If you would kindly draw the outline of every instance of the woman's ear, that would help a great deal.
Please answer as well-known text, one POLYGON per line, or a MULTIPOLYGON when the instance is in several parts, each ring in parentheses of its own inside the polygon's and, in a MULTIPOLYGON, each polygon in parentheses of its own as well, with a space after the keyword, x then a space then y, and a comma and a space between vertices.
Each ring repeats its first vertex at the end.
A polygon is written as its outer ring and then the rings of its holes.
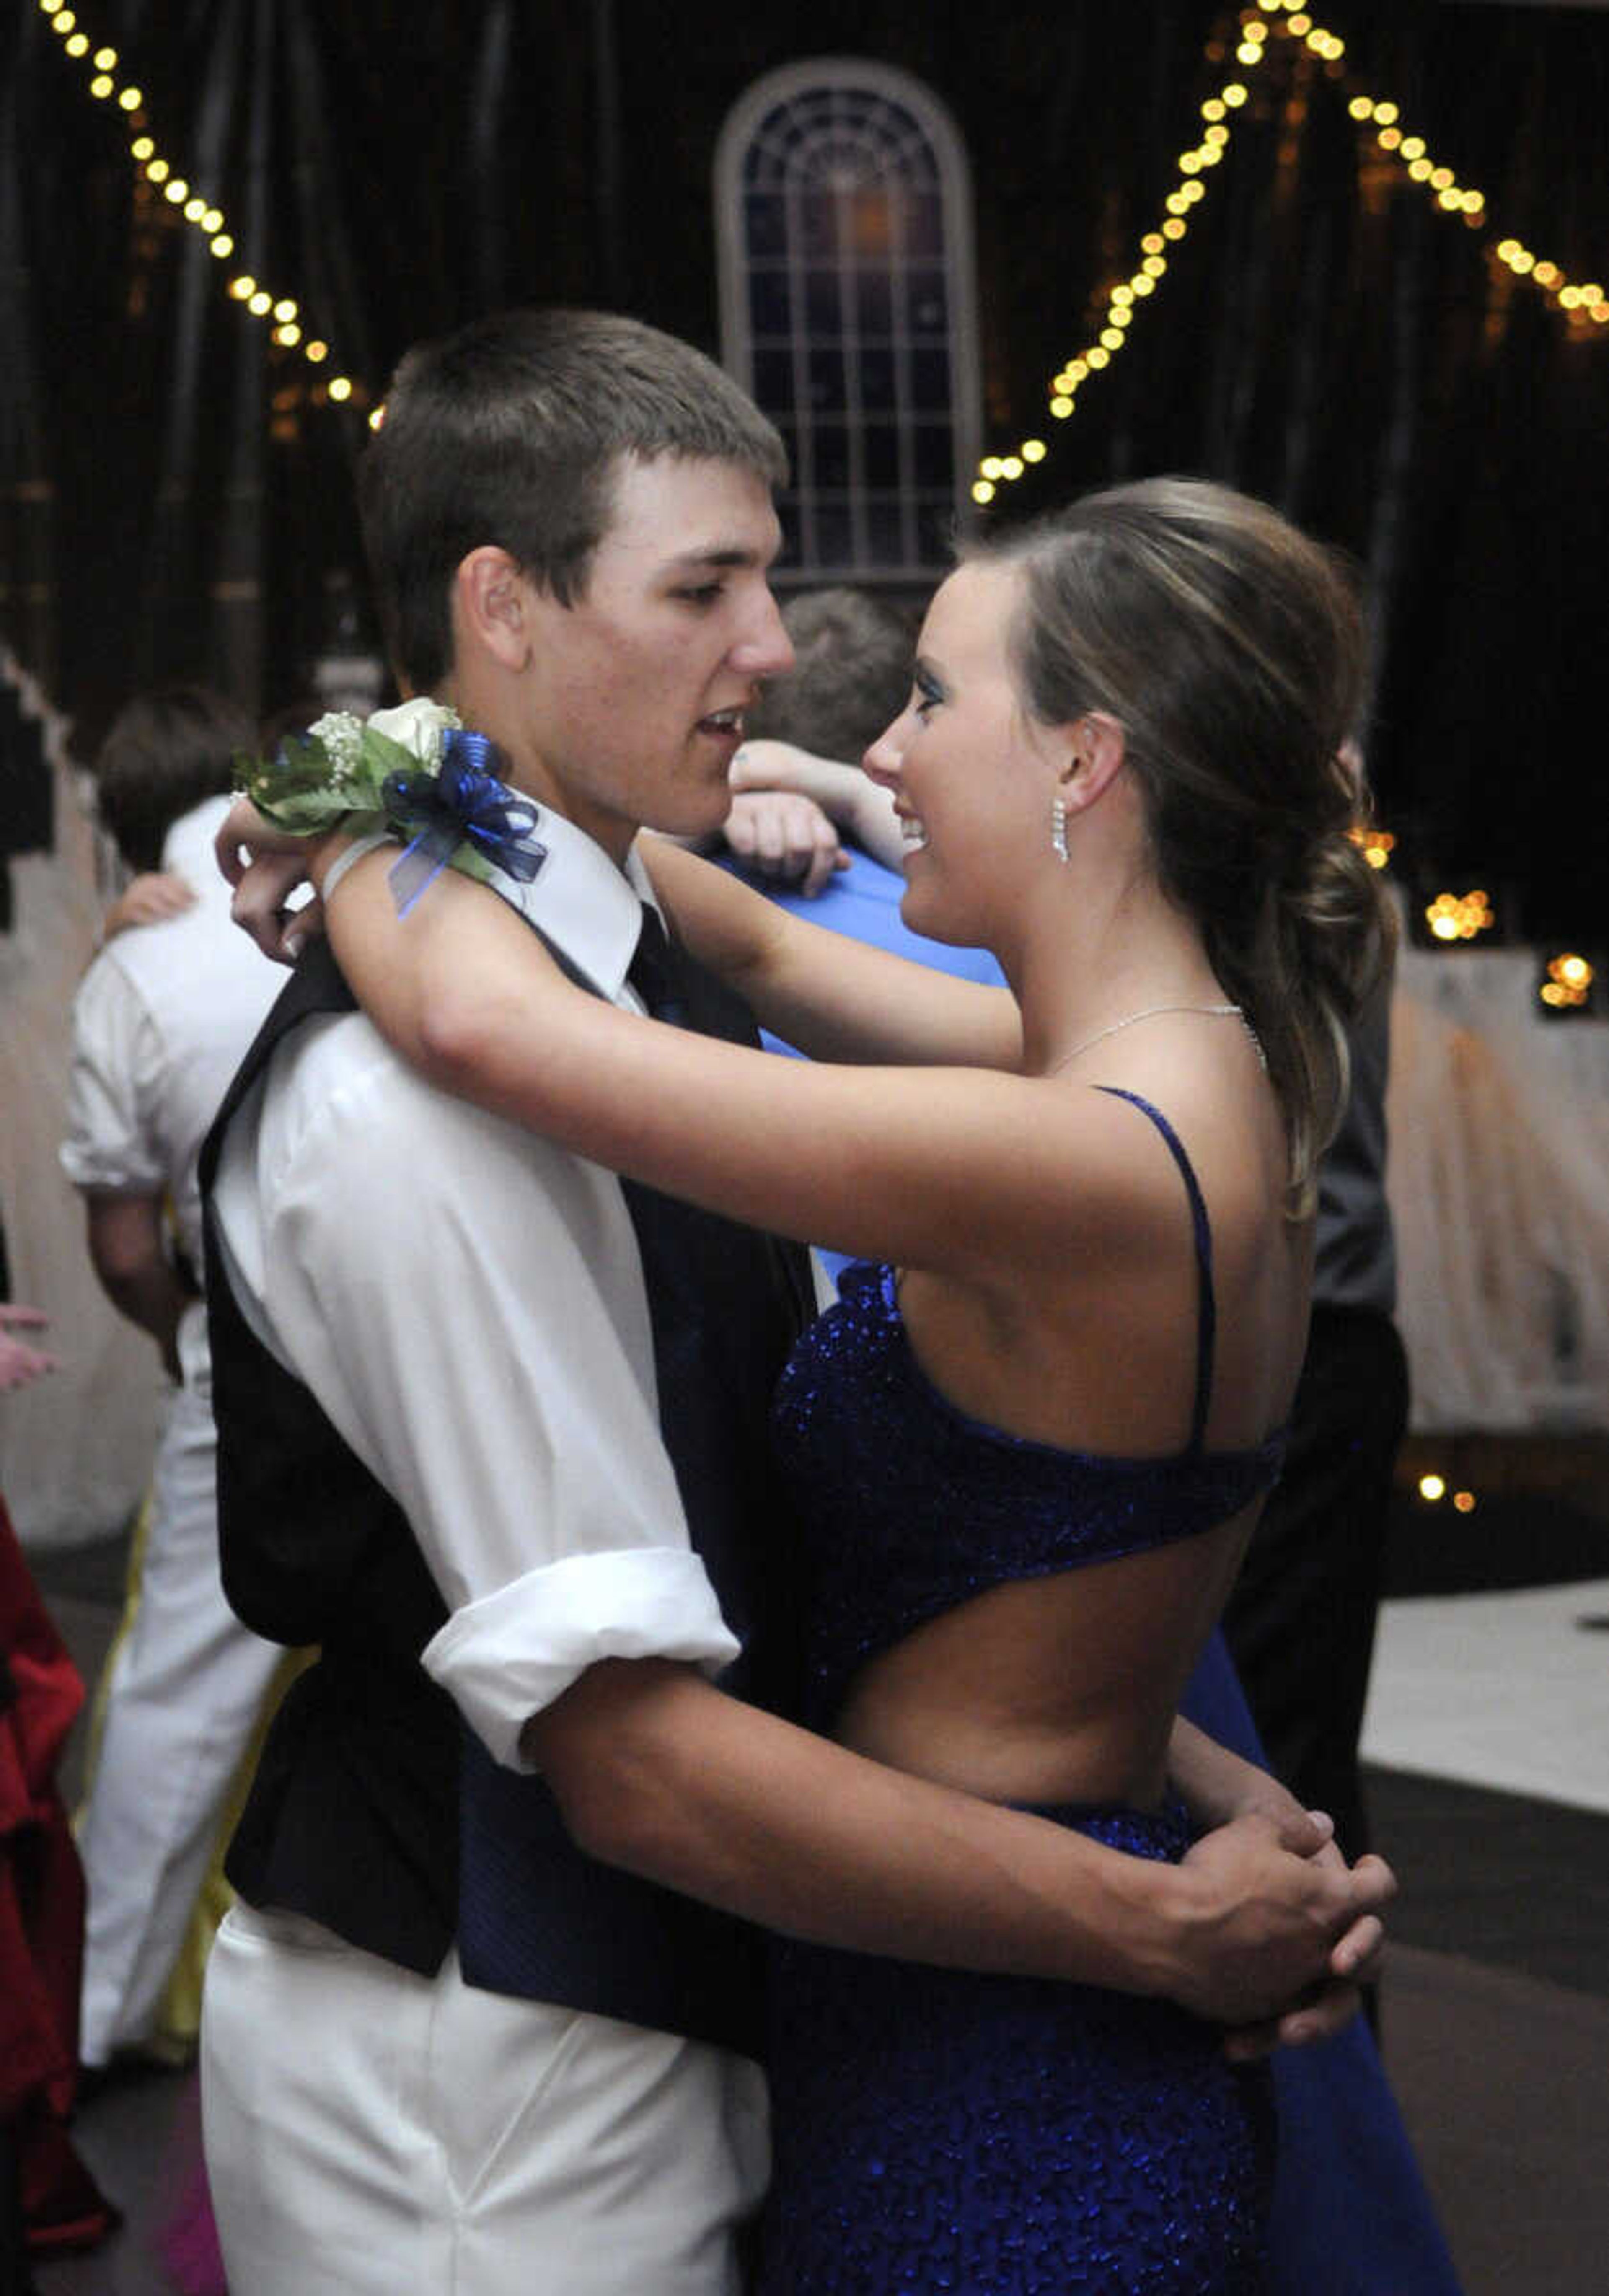
POLYGON ((522 669, 529 653, 529 583, 512 556, 499 545, 485 545, 469 553, 459 563, 454 575, 453 592, 456 649, 461 659, 465 642, 505 669, 522 669))
POLYGON ((1124 765, 1126 755, 1125 734, 1118 721, 1103 712, 1090 711, 1063 729, 1066 750, 1058 775, 1062 796, 1069 813, 1083 809, 1097 800, 1112 784, 1124 765))

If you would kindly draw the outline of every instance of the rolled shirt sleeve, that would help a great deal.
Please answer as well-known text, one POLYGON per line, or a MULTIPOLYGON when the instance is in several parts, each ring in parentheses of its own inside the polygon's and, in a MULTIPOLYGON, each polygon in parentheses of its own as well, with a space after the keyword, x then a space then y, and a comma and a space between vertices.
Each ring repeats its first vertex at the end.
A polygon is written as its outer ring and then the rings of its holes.
POLYGON ((160 1048, 146 1003, 113 959, 103 954, 86 973, 75 999, 68 1111, 68 1133, 59 1153, 62 1167, 73 1185, 88 1192, 146 1194, 162 1190, 168 1179, 162 1141, 150 1105, 160 1075, 160 1048))
POLYGON ((242 1291, 259 1303, 260 1335, 309 1385, 340 1431, 406 1513, 451 1615, 423 1658, 497 1760, 518 1767, 522 1726, 599 1659, 666 1657, 718 1671, 739 1649, 695 1552, 658 1422, 652 1332, 635 1234, 615 1177, 510 1125, 446 1097, 406 1070, 360 1015, 307 1024, 289 1077, 260 1103, 257 1123, 233 1128, 218 1178, 218 1210, 242 1291))

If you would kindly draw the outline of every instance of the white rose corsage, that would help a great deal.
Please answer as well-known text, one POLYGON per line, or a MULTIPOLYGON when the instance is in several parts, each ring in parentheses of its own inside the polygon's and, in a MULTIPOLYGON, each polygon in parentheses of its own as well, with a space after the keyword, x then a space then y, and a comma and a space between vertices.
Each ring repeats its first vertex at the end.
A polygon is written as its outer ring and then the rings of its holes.
POLYGON ((443 865, 451 865, 484 881, 498 867, 524 882, 535 877, 546 854, 536 837, 538 808, 498 776, 499 753, 488 736, 464 727, 454 709, 420 698, 363 719, 345 712, 326 713, 302 734, 287 737, 271 758, 237 757, 234 785, 271 823, 296 835, 316 836, 339 826, 361 836, 384 831, 406 846, 390 876, 398 912, 404 914, 443 865))

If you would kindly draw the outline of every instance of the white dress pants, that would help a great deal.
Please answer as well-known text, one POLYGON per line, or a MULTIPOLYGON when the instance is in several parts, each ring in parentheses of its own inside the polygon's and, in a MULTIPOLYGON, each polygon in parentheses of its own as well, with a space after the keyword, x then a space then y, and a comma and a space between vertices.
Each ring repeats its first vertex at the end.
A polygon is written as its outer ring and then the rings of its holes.
POLYGON ((232 2296, 738 2296, 733 2229, 759 2203, 769 2168, 764 2079, 756 2065, 720 2051, 628 2025, 466 1988, 452 1955, 435 1979, 419 1977, 353 1948, 300 1916, 236 1905, 221 1927, 208 1969, 201 2029, 205 2156, 232 2296))
POLYGON ((215 1435, 203 1308, 187 1310, 178 1335, 184 1382, 174 1396, 157 1455, 136 1618, 112 1661, 99 1757, 79 1841, 88 1897, 78 2053, 85 2063, 103 2064, 116 2048, 147 2038, 182 1944, 212 1849, 220 1808, 283 1652, 250 1633, 231 1612, 222 1591, 218 1544, 215 1435))

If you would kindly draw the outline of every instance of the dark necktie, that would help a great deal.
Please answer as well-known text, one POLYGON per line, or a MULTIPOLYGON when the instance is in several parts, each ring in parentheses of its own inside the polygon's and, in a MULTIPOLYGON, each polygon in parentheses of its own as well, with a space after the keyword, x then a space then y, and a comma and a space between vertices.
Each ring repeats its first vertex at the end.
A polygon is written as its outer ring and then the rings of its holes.
POLYGON ((645 901, 643 905, 638 941, 627 976, 652 1018, 680 1028, 691 1025, 688 998, 689 959, 669 940, 658 912, 645 901))

